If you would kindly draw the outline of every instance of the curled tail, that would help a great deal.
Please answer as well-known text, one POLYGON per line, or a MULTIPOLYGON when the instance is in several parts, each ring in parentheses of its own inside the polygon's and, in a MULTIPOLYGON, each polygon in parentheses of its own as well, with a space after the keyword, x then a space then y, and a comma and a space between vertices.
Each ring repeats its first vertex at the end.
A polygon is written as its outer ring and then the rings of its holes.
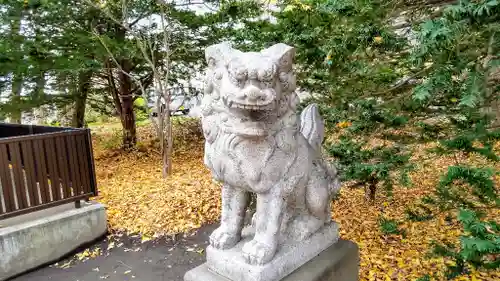
MULTIPOLYGON (((300 117, 301 121, 300 127, 300 131, 314 150, 319 154, 321 153, 321 146, 324 139, 324 123, 323 119, 319 113, 319 110, 316 104, 310 104, 303 110, 300 117)), ((317 160, 319 160, 321 166, 322 166, 328 180, 328 188, 330 196, 336 195, 340 190, 340 183, 338 174, 337 170, 333 164, 328 162, 321 158, 317 160)))
POLYGON ((301 121, 300 127, 300 131, 305 138, 306 138, 308 142, 315 151, 319 152, 324 138, 324 122, 319 112, 318 108, 316 104, 310 104, 303 110, 300 117, 301 121))

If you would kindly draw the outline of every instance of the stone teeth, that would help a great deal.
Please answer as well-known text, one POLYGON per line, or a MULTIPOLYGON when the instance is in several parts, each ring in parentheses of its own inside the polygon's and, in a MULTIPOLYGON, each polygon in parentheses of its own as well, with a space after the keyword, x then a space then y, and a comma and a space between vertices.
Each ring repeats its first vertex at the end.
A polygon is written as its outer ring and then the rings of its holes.
POLYGON ((248 110, 266 110, 272 108, 273 104, 272 102, 262 105, 258 104, 254 105, 243 104, 230 100, 226 102, 226 105, 231 108, 243 109, 248 110))

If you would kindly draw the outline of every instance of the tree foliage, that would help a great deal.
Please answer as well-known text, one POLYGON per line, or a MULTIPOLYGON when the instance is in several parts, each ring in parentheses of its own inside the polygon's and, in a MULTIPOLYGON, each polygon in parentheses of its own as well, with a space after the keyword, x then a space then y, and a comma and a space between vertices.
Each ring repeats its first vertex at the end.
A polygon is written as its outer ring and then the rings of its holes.
POLYGON ((21 113, 28 113, 45 104, 72 108, 73 126, 85 126, 84 117, 88 105, 98 112, 117 115, 123 123, 123 147, 134 147, 136 140, 133 100, 158 90, 153 87, 154 74, 150 64, 168 74, 167 91, 178 90, 189 96, 199 93, 190 84, 192 78, 198 76, 204 64, 202 49, 229 34, 224 23, 235 18, 223 16, 225 11, 200 14, 189 9, 190 3, 145 0, 129 1, 90 1, 86 0, 72 1, 62 0, 52 1, 30 0, 26 1, 4 1, 0 6, 2 33, 1 54, 0 112, 17 122, 21 122, 21 113), (160 15, 164 17, 169 33, 168 43, 163 37, 160 15))
MULTIPOLYGON (((410 184, 407 174, 414 167, 411 158, 415 145, 425 143, 437 144, 431 152, 436 156, 445 154, 459 156, 478 154, 491 161, 499 161, 492 147, 500 133, 489 128, 491 118, 483 109, 499 97, 498 71, 500 50, 500 2, 495 0, 473 1, 347 1, 324 0, 320 1, 277 1, 278 10, 270 13, 274 18, 270 20, 247 20, 241 33, 233 38, 242 45, 250 42, 247 49, 257 49, 280 41, 296 47, 297 78, 300 89, 312 94, 306 101, 320 104, 331 137, 325 143, 326 151, 336 162, 344 179, 367 189, 368 198, 373 200, 379 186, 390 193, 394 184, 410 184)), ((433 219, 435 212, 462 210, 457 218, 463 224, 463 235, 458 248, 437 246, 436 253, 454 260, 455 268, 450 267, 447 276, 451 278, 466 272, 470 267, 498 269, 498 233, 496 223, 481 220, 480 210, 499 207, 498 190, 493 179, 495 171, 487 167, 473 167, 458 160, 450 165, 432 195, 423 198, 407 211, 409 218, 416 220, 433 219)), ((387 232, 399 232, 397 222, 382 218, 379 225, 387 232)))

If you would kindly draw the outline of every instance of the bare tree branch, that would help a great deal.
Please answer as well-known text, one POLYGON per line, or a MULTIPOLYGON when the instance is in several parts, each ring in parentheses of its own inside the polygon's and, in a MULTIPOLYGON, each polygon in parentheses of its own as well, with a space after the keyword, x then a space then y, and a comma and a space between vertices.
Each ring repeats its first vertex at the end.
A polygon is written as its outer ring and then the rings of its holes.
MULTIPOLYGON (((115 107, 120 115, 122 114, 121 103, 116 85, 115 84, 114 79, 111 68, 108 68, 108 82, 111 88, 110 90, 115 106, 115 107)), ((109 62, 106 62, 106 64, 109 64, 109 62)))
POLYGON ((145 95, 146 92, 144 87, 140 80, 139 80, 135 77, 129 73, 124 70, 123 69, 107 45, 104 41, 101 36, 99 36, 95 30, 93 32, 95 36, 100 42, 101 44, 106 50, 111 59, 119 70, 125 75, 132 79, 133 80, 138 84, 141 89, 142 93, 145 95))

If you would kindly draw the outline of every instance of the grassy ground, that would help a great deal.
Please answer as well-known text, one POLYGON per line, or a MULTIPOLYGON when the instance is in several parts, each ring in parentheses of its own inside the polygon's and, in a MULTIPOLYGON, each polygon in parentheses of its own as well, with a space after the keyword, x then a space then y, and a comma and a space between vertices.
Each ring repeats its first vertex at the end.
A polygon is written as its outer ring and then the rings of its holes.
MULTIPOLYGON (((165 181, 161 176, 161 161, 151 124, 145 124, 138 127, 139 144, 136 150, 126 153, 119 150, 120 138, 120 127, 114 124, 103 124, 92 127, 94 134, 96 166, 100 194, 97 199, 108 206, 109 225, 112 230, 121 230, 133 233, 141 233, 146 237, 188 231, 216 221, 220 214, 220 187, 213 183, 209 171, 203 166, 203 139, 200 132, 196 130, 197 121, 181 118, 175 120, 175 150, 173 158, 173 174, 165 181)), ((363 190, 357 189, 343 189, 340 198, 332 205, 334 219, 340 223, 342 237, 356 242, 361 248, 361 280, 413 280, 425 273, 441 271, 447 261, 440 259, 431 259, 424 257, 432 240, 454 241, 459 234, 459 225, 455 222, 448 222, 443 216, 429 222, 405 223, 400 226, 406 230, 407 235, 385 235, 379 231, 378 220, 380 216, 403 220, 405 208, 423 195, 432 191, 442 173, 453 159, 444 157, 436 159, 422 152, 415 159, 419 167, 412 175, 413 184, 411 188, 396 187, 393 198, 379 196, 374 204, 365 203, 363 190)), ((500 280, 500 272, 473 272, 459 280, 500 280)), ((473 157, 462 161, 472 161, 480 165, 489 164, 473 157)))

